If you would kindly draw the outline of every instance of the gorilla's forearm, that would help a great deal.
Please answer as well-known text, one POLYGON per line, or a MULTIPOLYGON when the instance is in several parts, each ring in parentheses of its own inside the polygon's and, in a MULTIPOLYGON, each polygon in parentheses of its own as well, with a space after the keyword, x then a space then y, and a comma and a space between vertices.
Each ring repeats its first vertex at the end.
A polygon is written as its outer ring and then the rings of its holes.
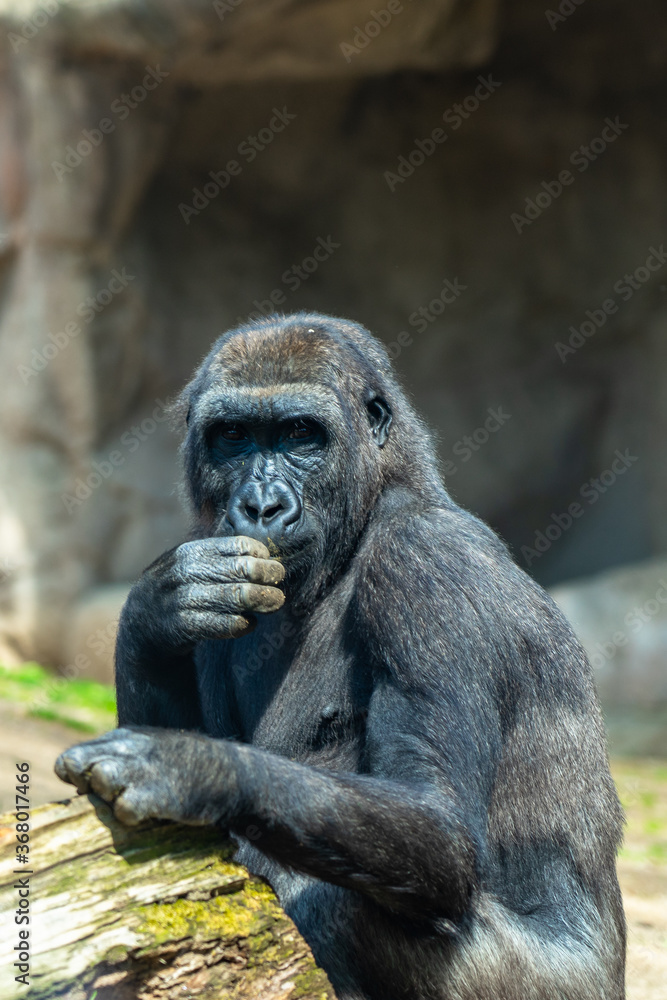
POLYGON ((247 745, 190 732, 147 727, 121 728, 64 752, 57 764, 58 775, 76 785, 80 792, 93 791, 112 803, 120 820, 133 825, 151 817, 198 825, 214 824, 250 840, 255 848, 286 867, 364 894, 385 908, 420 923, 456 921, 465 910, 475 880, 476 851, 455 799, 441 790, 362 775, 326 771, 247 745))
MULTIPOLYGON (((254 847, 285 865, 317 878, 364 893, 383 906, 417 920, 461 917, 475 882, 475 846, 454 799, 441 792, 363 775, 335 773, 300 764, 250 746, 229 743, 224 749, 233 754, 239 789, 244 790, 235 815, 225 820, 235 834, 250 837, 254 847)), ((212 773, 206 778, 209 789, 216 780, 212 773)))

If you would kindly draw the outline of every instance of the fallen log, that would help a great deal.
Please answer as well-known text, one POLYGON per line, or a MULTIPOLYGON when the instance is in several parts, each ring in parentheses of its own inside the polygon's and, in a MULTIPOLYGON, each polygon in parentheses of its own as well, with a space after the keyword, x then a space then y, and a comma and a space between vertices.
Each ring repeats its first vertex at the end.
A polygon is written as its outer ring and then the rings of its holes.
POLYGON ((91 794, 32 810, 28 864, 17 863, 16 817, 11 814, 0 817, 0 912, 2 916, 0 1000, 169 1000, 194 997, 211 1000, 334 1000, 335 994, 291 920, 283 912, 270 888, 231 860, 235 846, 213 829, 154 823, 131 829, 118 824, 106 803, 91 794), (21 968, 13 964, 26 956, 30 954, 28 985, 16 980, 21 968), (30 924, 16 922, 27 912, 30 924), (27 929, 30 937, 19 937, 27 929))

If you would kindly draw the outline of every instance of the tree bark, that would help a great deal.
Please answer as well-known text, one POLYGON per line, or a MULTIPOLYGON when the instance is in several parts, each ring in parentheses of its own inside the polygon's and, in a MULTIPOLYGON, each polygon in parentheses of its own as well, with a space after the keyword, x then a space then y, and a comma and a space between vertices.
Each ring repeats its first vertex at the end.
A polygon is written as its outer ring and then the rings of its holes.
POLYGON ((32 810, 29 863, 17 863, 16 818, 10 814, 0 817, 0 911, 2 915, 0 1000, 89 1000, 95 993, 95 1000, 172 1000, 193 997, 219 1000, 334 1000, 335 994, 291 920, 284 914, 270 888, 231 860, 235 846, 215 829, 153 823, 132 829, 117 823, 109 807, 95 796, 84 796, 32 810), (29 929, 30 976, 28 988, 15 981, 20 930, 29 929), (29 886, 30 924, 14 922, 21 894, 29 886))

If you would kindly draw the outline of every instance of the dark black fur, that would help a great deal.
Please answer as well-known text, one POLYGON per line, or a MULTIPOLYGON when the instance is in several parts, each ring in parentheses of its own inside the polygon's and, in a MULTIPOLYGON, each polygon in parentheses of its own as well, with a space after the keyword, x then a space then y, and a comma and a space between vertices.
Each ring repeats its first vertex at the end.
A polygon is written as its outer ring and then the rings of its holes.
POLYGON ((588 662, 570 628, 546 593, 516 566, 492 530, 451 501, 439 477, 430 439, 396 382, 383 347, 360 326, 329 317, 301 314, 241 328, 222 336, 182 396, 189 423, 183 452, 197 536, 150 566, 127 600, 116 650, 119 724, 130 727, 69 750, 57 764, 61 776, 110 800, 127 823, 153 816, 230 828, 241 840, 240 860, 268 878, 344 1000, 620 1000, 624 995, 624 919, 614 865, 623 820, 606 759, 603 730, 588 662), (290 431, 292 417, 310 420, 311 437, 290 431), (240 444, 230 440, 247 421, 259 429, 240 444), (276 544, 282 566, 259 544, 237 534, 276 544))

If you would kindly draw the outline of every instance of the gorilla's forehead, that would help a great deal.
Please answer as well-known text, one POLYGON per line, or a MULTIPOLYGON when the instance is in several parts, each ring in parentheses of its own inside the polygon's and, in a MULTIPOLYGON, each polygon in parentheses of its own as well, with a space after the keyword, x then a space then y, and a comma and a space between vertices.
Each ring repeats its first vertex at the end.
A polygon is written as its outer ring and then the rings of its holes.
POLYGON ((351 401, 361 399, 363 382, 352 354, 328 332, 324 326, 297 323, 259 328, 242 328, 225 337, 215 345, 205 365, 195 406, 200 419, 207 421, 218 419, 255 419, 265 421, 296 416, 308 416, 340 424, 342 414, 349 415, 351 401))
POLYGON ((310 328, 296 324, 286 328, 280 326, 236 331, 233 335, 223 340, 210 357, 208 369, 210 376, 224 379, 226 384, 241 387, 268 387, 297 383, 318 386, 335 384, 345 371, 349 372, 351 359, 336 341, 323 328, 310 328))

